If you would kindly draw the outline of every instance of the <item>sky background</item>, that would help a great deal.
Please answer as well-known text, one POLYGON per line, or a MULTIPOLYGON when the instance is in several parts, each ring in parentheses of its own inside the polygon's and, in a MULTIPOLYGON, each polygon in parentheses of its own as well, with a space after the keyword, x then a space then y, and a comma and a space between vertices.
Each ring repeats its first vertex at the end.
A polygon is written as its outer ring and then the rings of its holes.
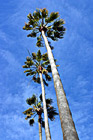
MULTIPOLYGON (((34 12, 38 8, 47 8, 49 11, 49 13, 53 12, 59 12, 61 18, 65 20, 66 34, 65 32, 64 38, 56 42, 51 42, 54 47, 53 53, 55 58, 59 61, 56 62, 61 66, 58 69, 66 94, 75 124, 76 129, 78 133, 80 140, 92 140, 93 138, 93 103, 93 77, 92 79, 93 71, 93 38, 93 14, 93 1, 91 0, 45 0, 0 0, 0 140, 28 140, 26 139, 34 140, 39 140, 38 129, 38 124, 36 121, 33 127, 30 127, 28 122, 25 120, 25 116, 21 113, 30 107, 26 103, 26 99, 32 96, 33 93, 36 93, 38 97, 41 92, 41 86, 30 81, 30 77, 26 77, 23 72, 24 70, 22 66, 28 55, 27 49, 29 49, 31 53, 33 52, 37 52, 38 48, 35 47, 36 39, 31 38, 27 38, 28 32, 23 30, 22 28, 27 20, 27 15, 34 12)), ((62 140, 62 134, 59 116, 57 116, 54 122, 49 121, 50 128, 52 140, 62 140)), ((53 104, 58 111, 56 100, 56 96, 52 81, 46 89, 46 98, 52 98, 54 102, 53 104)), ((43 140, 45 140, 45 134, 43 129, 43 140)), ((40 51, 46 52, 45 47, 40 51)))

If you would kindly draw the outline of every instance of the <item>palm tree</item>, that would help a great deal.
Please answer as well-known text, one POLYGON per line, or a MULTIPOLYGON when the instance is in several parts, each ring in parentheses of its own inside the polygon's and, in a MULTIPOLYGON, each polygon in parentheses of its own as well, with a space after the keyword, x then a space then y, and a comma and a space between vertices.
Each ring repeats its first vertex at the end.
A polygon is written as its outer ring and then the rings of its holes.
MULTIPOLYGON (((38 99, 34 93, 31 98, 29 98, 26 100, 27 104, 31 106, 33 108, 30 108, 26 110, 23 112, 26 116, 27 117, 24 119, 28 120, 26 119, 30 119, 29 122, 29 123, 32 127, 35 121, 34 120, 35 116, 39 115, 38 116, 39 131, 39 136, 40 140, 42 140, 42 126, 44 128, 45 127, 45 123, 44 123, 42 114, 44 113, 43 109, 42 98, 42 94, 39 96, 40 100, 39 102, 38 99)), ((59 114, 57 113, 55 108, 52 106, 51 107, 52 99, 46 99, 46 103, 48 114, 49 119, 52 121, 56 118, 54 116, 59 114)))
POLYGON ((36 55, 36 53, 32 53, 32 56, 31 54, 29 55, 31 56, 26 58, 27 62, 26 60, 24 67, 23 65, 23 68, 27 68, 28 69, 23 72, 28 74, 25 75, 28 76, 30 75, 31 76, 33 81, 38 83, 40 84, 41 82, 42 94, 43 105, 44 111, 45 127, 45 129, 46 139, 49 140, 51 139, 50 130, 49 131, 48 117, 46 105, 45 94, 45 90, 44 83, 47 87, 48 85, 49 84, 45 81, 50 81, 51 79, 51 78, 48 73, 52 71, 51 70, 50 63, 49 62, 47 53, 46 53, 42 55, 39 49, 36 55), (43 78, 43 74, 45 77, 46 78, 43 78))
POLYGON ((56 66, 52 52, 53 47, 51 47, 51 45, 47 38, 49 38, 55 41, 57 41, 59 39, 63 38, 64 32, 65 34, 65 29, 63 25, 64 24, 64 20, 63 19, 59 19, 59 13, 57 12, 53 12, 49 15, 48 16, 48 11, 45 7, 44 9, 36 9, 32 16, 31 13, 27 16, 29 21, 29 22, 24 24, 26 25, 22 28, 25 30, 31 30, 31 33, 26 36, 31 37, 36 37, 38 34, 37 40, 37 44, 35 44, 39 47, 43 47, 43 45, 42 40, 44 39, 46 47, 48 53, 48 57, 50 62, 54 84, 55 89, 57 98, 57 102, 59 110, 60 119, 61 121, 61 125, 63 132, 63 139, 66 140, 77 140, 79 139, 75 127, 72 117, 71 112, 69 107, 68 102, 66 98, 66 94, 65 94, 61 80, 57 69, 56 66))

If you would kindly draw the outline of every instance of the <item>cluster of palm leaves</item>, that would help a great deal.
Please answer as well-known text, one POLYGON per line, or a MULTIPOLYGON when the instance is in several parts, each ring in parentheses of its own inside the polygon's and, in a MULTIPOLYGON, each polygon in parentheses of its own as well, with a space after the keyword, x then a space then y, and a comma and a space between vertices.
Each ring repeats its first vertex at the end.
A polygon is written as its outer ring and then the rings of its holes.
MULTIPOLYGON (((26 118, 26 120, 29 119, 29 123, 32 127, 34 123, 34 120, 35 116, 39 115, 38 116, 38 122, 43 126, 41 127, 45 127, 45 124, 44 119, 42 114, 44 113, 43 109, 42 98, 42 93, 39 97, 39 102, 38 99, 34 93, 31 98, 29 98, 26 100, 27 104, 31 106, 32 107, 28 109, 23 112, 26 116, 25 120, 26 118)), ((55 111, 57 110, 52 106, 51 105, 53 101, 51 100, 53 99, 48 99, 50 98, 46 99, 46 104, 48 112, 48 118, 52 121, 56 118, 54 116, 59 114, 55 111)))
POLYGON ((31 76, 33 81, 38 83, 42 83, 40 81, 39 73, 42 72, 45 77, 46 78, 43 78, 44 83, 47 87, 48 85, 49 84, 45 81, 51 81, 51 78, 49 74, 47 74, 51 72, 51 67, 49 62, 47 53, 46 53, 42 55, 40 50, 39 49, 37 53, 32 53, 29 58, 28 56, 26 59, 25 65, 23 65, 23 69, 24 68, 28 69, 23 72, 26 73, 26 76, 31 76))
MULTIPOLYGON (((59 18, 59 13, 57 12, 53 12, 50 14, 48 14, 48 10, 45 8, 41 9, 36 9, 33 14, 29 13, 27 17, 29 22, 24 24, 26 25, 22 28, 25 30, 30 31, 30 33, 26 36, 29 37, 36 37, 36 46, 40 48, 45 46, 48 52, 42 55, 40 51, 40 49, 37 53, 33 53, 28 57, 26 59, 25 65, 22 67, 27 69, 23 72, 26 73, 26 76, 31 76, 32 80, 35 82, 40 84, 41 82, 42 94, 42 101, 40 98, 40 102, 39 102, 32 108, 28 109, 23 113, 27 115, 26 119, 31 118, 30 121, 31 126, 34 122, 34 119, 30 117, 32 117, 37 111, 37 114, 43 113, 44 111, 45 128, 46 140, 51 140, 51 138, 48 121, 48 116, 52 121, 54 116, 53 114, 55 111, 53 107, 51 108, 49 103, 47 107, 47 101, 45 95, 45 89, 44 85, 48 86, 48 81, 51 81, 51 77, 49 74, 51 71, 53 77, 54 85, 56 93, 58 106, 60 119, 61 123, 62 130, 63 134, 63 140, 79 140, 78 135, 76 131, 74 122, 73 121, 71 113, 66 96, 57 68, 56 61, 52 53, 52 49, 54 48, 51 44, 50 40, 57 41, 58 39, 62 39, 66 29, 65 28, 63 25, 64 25, 64 20, 59 18), (41 109, 41 100, 43 103, 43 109, 41 109)), ((31 103, 32 98, 26 100, 29 105, 33 105, 31 103)), ((43 121, 41 118, 41 123, 43 126, 43 121)), ((34 96, 35 98, 33 99, 36 99, 36 97, 34 96)))
MULTIPOLYGON (((51 40, 57 41, 59 39, 63 38, 63 36, 65 32, 66 29, 64 28, 63 23, 64 25, 64 20, 62 19, 58 19, 59 15, 59 13, 57 12, 52 12, 49 16, 48 11, 45 7, 44 9, 36 9, 36 12, 35 10, 32 16, 31 13, 27 16, 27 17, 29 21, 29 22, 24 24, 26 25, 22 28, 25 30, 31 30, 31 33, 26 36, 31 37, 37 37, 37 41, 36 46, 41 47, 43 47, 44 46, 42 42, 43 38, 42 37, 41 31, 44 30, 47 37, 53 39, 51 40)), ((52 48, 51 44, 50 47, 52 48)))

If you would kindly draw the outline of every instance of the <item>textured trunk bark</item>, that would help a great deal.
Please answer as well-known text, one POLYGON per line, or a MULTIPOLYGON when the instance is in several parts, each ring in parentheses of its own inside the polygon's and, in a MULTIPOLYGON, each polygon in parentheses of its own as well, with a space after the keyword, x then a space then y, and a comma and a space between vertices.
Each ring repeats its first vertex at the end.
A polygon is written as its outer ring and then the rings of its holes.
POLYGON ((46 140, 51 140, 50 129, 49 129, 48 116, 46 105, 45 94, 45 90, 42 76, 42 73, 38 74, 40 75, 40 78, 42 90, 42 95, 43 105, 44 113, 45 127, 46 140))
POLYGON ((59 112, 61 124, 62 129, 63 133, 63 140, 79 140, 78 135, 76 131, 74 123, 72 118, 71 111, 70 111, 68 103, 66 97, 63 87, 59 74, 57 70, 55 62, 54 63, 54 58, 50 47, 48 43, 47 37, 45 35, 44 31, 42 31, 42 35, 44 39, 46 47, 48 53, 48 57, 50 62, 52 73, 53 78, 54 82, 55 92, 56 90, 57 101, 59 112))
POLYGON ((42 133, 41 122, 39 121, 41 117, 41 115, 40 115, 38 120, 39 130, 39 139, 42 140, 42 133))

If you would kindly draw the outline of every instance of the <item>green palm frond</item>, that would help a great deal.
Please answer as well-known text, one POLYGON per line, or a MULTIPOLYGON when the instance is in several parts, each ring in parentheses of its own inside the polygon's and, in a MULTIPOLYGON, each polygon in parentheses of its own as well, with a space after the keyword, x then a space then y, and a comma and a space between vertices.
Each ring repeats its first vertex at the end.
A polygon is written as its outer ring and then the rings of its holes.
POLYGON ((36 46, 41 47, 43 47, 43 44, 41 34, 38 38, 37 36, 37 41, 36 46))
POLYGON ((45 19, 48 15, 48 10, 45 8, 44 7, 41 11, 43 19, 44 17, 45 19))
POLYGON ((32 78, 34 82, 39 83, 40 85, 41 81, 40 83, 40 78, 35 76, 32 77, 34 78, 32 78))
POLYGON ((46 86, 48 86, 48 84, 45 80, 44 78, 43 81, 46 86))
POLYGON ((41 52, 39 49, 36 56, 36 60, 39 62, 40 62, 42 57, 41 52))
POLYGON ((29 37, 36 37, 37 33, 38 32, 32 31, 31 33, 26 36, 29 37))
POLYGON ((21 66, 24 68, 30 68, 30 66, 26 65, 21 66))
POLYGON ((23 28, 25 30, 32 30, 34 28, 30 27, 29 23, 27 24, 26 22, 25 25, 23 28))
POLYGON ((53 27, 54 29, 61 26, 65 23, 63 19, 58 19, 60 20, 56 20, 53 24, 53 27))
POLYGON ((31 105, 36 104, 37 99, 35 95, 33 94, 34 95, 30 98, 29 98, 26 100, 27 104, 31 105))
POLYGON ((29 122, 30 126, 33 126, 34 122, 34 118, 30 119, 29 122))
POLYGON ((37 8, 35 12, 34 10, 33 16, 35 21, 39 21, 41 18, 41 14, 39 9, 37 8))
POLYGON ((52 121, 56 118, 54 116, 58 115, 58 113, 57 113, 55 108, 53 107, 51 107, 47 109, 48 113, 48 116, 51 121, 52 121))
POLYGON ((47 81, 51 81, 51 77, 46 73, 44 74, 47 81))
POLYGON ((53 12, 49 15, 50 16, 46 18, 45 21, 45 22, 50 23, 52 22, 59 17, 59 13, 57 12, 53 12))
POLYGON ((42 60, 44 61, 48 60, 48 54, 46 53, 42 55, 42 60))
POLYGON ((45 122, 43 120, 41 123, 43 128, 45 128, 45 122))
POLYGON ((41 64, 46 65, 50 64, 49 60, 47 60, 41 64))
POLYGON ((27 114, 28 112, 32 112, 33 110, 33 108, 30 108, 28 109, 22 113, 27 114))
POLYGON ((51 65, 48 65, 46 70, 50 73, 51 73, 51 65))
POLYGON ((41 102, 42 102, 42 95, 41 93, 39 97, 41 102))
POLYGON ((53 100, 51 99, 46 99, 46 104, 49 105, 50 103, 50 106, 53 102, 53 100))
POLYGON ((36 59, 36 53, 32 53, 32 58, 35 59, 36 59))

